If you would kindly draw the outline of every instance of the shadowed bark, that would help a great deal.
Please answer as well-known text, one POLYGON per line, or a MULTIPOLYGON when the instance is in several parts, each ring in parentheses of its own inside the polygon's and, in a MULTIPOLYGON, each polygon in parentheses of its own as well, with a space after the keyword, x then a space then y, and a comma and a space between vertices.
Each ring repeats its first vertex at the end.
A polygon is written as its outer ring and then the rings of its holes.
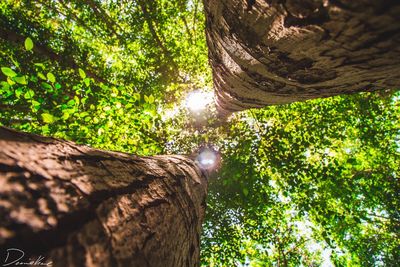
POLYGON ((53 261, 53 266, 161 266, 199 266, 199 238, 204 212, 207 183, 205 174, 191 160, 181 156, 165 156, 139 157, 123 153, 102 151, 61 140, 23 133, 0 127, 0 262, 4 262, 7 248, 18 248, 25 252, 25 262, 40 255, 44 256, 43 262, 53 261))
POLYGON ((366 0, 359 1, 341 0, 227 0, 216 1, 204 0, 207 22, 206 30, 210 61, 213 69, 213 76, 218 105, 222 114, 254 107, 262 107, 267 105, 282 104, 316 98, 356 92, 398 88, 400 84, 400 2, 395 0, 384 1, 366 0))

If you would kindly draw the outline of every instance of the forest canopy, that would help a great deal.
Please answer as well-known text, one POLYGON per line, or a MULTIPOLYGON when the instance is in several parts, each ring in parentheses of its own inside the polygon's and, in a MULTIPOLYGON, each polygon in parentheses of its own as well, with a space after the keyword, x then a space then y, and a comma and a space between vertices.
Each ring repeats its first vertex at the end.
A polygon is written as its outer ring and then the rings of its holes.
POLYGON ((69 140, 103 149, 127 152, 140 155, 183 154, 194 156, 204 147, 217 151, 222 160, 210 176, 206 215, 201 240, 201 266, 361 266, 395 266, 400 260, 400 182, 400 93, 393 88, 378 92, 333 97, 239 112, 226 117, 219 116, 212 102, 213 87, 205 37, 205 16, 201 0, 153 1, 96 1, 6 0, 0 2, 0 125, 20 130, 69 140), (201 98, 206 109, 194 108, 189 99, 194 93, 197 100, 201 98))

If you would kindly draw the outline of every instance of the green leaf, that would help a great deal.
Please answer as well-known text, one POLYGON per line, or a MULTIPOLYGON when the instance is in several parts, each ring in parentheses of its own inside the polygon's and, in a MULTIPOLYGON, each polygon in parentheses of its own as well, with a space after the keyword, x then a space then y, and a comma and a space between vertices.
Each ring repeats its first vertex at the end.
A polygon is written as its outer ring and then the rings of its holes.
POLYGON ((88 86, 90 85, 90 78, 85 78, 84 81, 85 85, 88 86))
POLYGON ((31 89, 30 89, 24 94, 24 98, 27 99, 31 99, 35 94, 35 92, 31 89))
POLYGON ((33 100, 31 100, 31 109, 33 112, 37 112, 39 110, 41 105, 40 102, 33 100))
POLYGON ((29 78, 29 81, 31 81, 35 83, 38 82, 38 77, 33 75, 32 74, 29 78))
POLYGON ((148 98, 148 103, 150 104, 154 103, 155 99, 153 95, 150 95, 148 98))
POLYGON ((12 90, 10 90, 10 86, 7 82, 3 81, 1 82, 0 83, 1 85, 0 90, 0 94, 4 94, 2 95, 7 98, 9 96, 13 95, 14 93, 14 91, 12 90))
POLYGON ((43 70, 46 68, 44 64, 42 63, 35 63, 33 64, 37 67, 39 67, 43 70))
POLYGON ((7 82, 3 81, 0 83, 1 84, 1 88, 5 91, 8 91, 10 88, 10 86, 7 82))
POLYGON ((15 92, 16 97, 19 98, 23 92, 23 88, 20 87, 16 89, 15 92))
POLYGON ((61 119, 65 121, 66 120, 70 117, 70 114, 66 112, 65 114, 64 112, 61 118, 63 118, 61 119))
POLYGON ((26 85, 27 83, 25 76, 18 76, 13 78, 14 80, 15 81, 20 84, 26 85))
POLYGON ((48 80, 47 79, 44 75, 44 74, 40 72, 39 71, 37 75, 40 79, 44 80, 48 80))
POLYGON ((15 60, 15 59, 11 57, 11 59, 14 65, 18 68, 20 67, 20 66, 19 62, 15 60))
POLYGON ((141 97, 142 96, 138 93, 134 93, 133 96, 134 100, 132 101, 140 101, 141 97))
POLYGON ((40 102, 36 101, 37 100, 33 100, 31 101, 32 105, 33 105, 38 108, 39 107, 41 106, 40 102))
POLYGON ((82 118, 87 116, 90 114, 87 112, 83 112, 78 115, 82 118))
POLYGON ((42 113, 41 115, 43 122, 47 123, 48 124, 53 123, 55 121, 55 117, 52 115, 48 113, 42 113))
POLYGON ((72 99, 67 102, 67 106, 71 106, 70 107, 75 105, 75 100, 72 99))
POLYGON ((34 45, 32 40, 30 39, 32 38, 27 37, 29 38, 26 38, 24 45, 25 43, 25 49, 28 51, 32 50, 32 49, 34 45))
POLYGON ((242 190, 244 195, 247 196, 248 196, 249 192, 247 188, 243 188, 242 190))
POLYGON ((18 74, 15 72, 10 68, 6 67, 2 67, 1 70, 3 73, 4 74, 9 77, 14 77, 18 74))
POLYGON ((51 91, 53 90, 53 87, 49 84, 45 82, 42 82, 41 85, 43 88, 48 90, 51 91))
POLYGON ((55 76, 50 72, 48 73, 47 74, 47 79, 52 83, 54 83, 56 80, 55 76))
POLYGON ((79 74, 83 80, 84 79, 86 78, 86 73, 84 71, 84 69, 83 71, 80 67, 78 70, 79 74))
POLYGON ((41 129, 44 135, 45 134, 49 133, 49 126, 47 125, 43 126, 42 125, 41 129))
POLYGON ((9 77, 7 77, 7 83, 12 86, 12 85, 17 84, 9 77))

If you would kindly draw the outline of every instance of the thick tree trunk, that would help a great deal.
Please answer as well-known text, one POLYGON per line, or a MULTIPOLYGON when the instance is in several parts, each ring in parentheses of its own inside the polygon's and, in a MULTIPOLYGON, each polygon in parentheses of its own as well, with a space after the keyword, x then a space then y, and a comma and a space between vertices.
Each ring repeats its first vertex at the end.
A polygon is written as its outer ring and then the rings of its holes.
POLYGON ((205 8, 207 20, 207 38, 210 59, 213 69, 213 76, 217 97, 217 103, 222 111, 229 112, 275 104, 281 104, 334 95, 382 89, 392 89, 400 86, 400 1, 394 0, 383 1, 369 0, 225 0, 219 1, 205 0, 205 8))
POLYGON ((9 262, 19 257, 21 252, 12 249, 18 249, 25 252, 25 258, 19 261, 27 262, 29 258, 35 260, 40 255, 44 256, 43 263, 52 261, 54 266, 149 266, 154 267, 199 266, 199 237, 204 211, 207 186, 206 176, 191 160, 181 156, 168 156, 138 157, 122 153, 102 151, 60 140, 22 133, 0 127, 0 263, 9 262), (10 255, 6 260, 7 248, 10 255))

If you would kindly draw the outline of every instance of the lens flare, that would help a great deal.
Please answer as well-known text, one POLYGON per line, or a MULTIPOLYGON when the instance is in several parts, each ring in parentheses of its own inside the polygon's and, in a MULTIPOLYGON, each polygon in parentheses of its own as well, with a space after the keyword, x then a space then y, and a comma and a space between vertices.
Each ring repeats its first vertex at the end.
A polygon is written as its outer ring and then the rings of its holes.
POLYGON ((205 148, 201 150, 196 159, 201 168, 205 169, 210 170, 214 168, 218 165, 219 157, 217 152, 209 148, 205 148))

